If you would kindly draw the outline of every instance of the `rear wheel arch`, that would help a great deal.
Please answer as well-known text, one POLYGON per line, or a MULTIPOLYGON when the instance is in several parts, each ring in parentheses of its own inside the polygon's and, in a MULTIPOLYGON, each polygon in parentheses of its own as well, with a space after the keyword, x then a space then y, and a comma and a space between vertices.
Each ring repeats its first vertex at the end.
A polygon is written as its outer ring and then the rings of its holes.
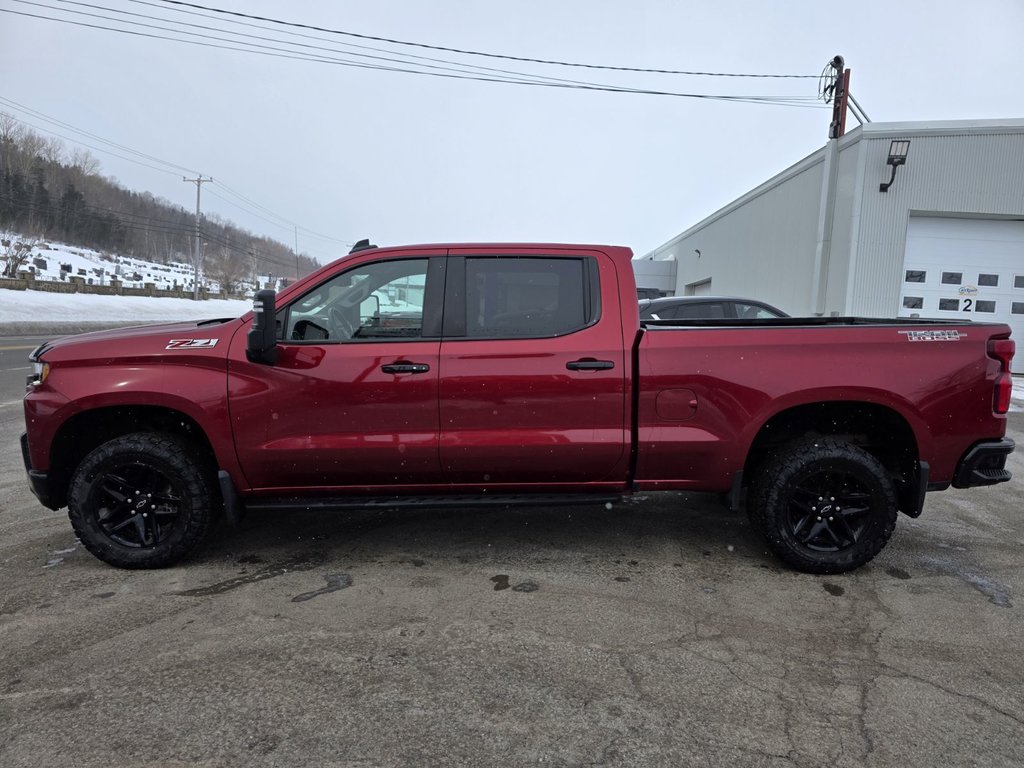
POLYGON ((794 442, 805 438, 834 437, 863 450, 879 461, 893 479, 900 509, 910 514, 919 513, 920 495, 918 485, 920 474, 920 454, 917 436, 909 421, 899 412, 888 406, 862 401, 821 401, 792 407, 774 414, 760 428, 752 440, 744 466, 744 483, 752 483, 760 469, 781 451, 787 450, 794 442))

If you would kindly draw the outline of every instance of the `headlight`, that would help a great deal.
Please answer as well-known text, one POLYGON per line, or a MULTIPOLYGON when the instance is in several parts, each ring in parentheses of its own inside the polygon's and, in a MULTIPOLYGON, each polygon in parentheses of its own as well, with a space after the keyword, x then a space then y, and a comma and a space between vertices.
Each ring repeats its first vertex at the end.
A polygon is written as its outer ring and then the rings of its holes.
POLYGON ((45 381, 49 374, 50 370, 50 364, 42 362, 33 362, 33 372, 27 379, 27 385, 31 387, 40 385, 45 381))

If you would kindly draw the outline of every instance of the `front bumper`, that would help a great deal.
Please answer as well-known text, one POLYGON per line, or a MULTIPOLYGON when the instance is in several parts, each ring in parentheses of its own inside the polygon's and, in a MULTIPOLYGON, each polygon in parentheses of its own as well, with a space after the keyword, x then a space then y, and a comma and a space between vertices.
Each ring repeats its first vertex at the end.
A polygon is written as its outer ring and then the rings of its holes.
POLYGON ((22 453, 31 491, 45 507, 54 510, 64 506, 55 499, 55 494, 49 474, 32 468, 29 450, 27 433, 23 433, 20 438, 22 453))
POLYGON ((976 444, 962 457, 958 465, 952 484, 956 488, 965 488, 997 484, 1011 479, 1011 473, 1005 469, 1006 458, 1015 448, 1014 440, 1007 438, 996 441, 989 441, 976 444))

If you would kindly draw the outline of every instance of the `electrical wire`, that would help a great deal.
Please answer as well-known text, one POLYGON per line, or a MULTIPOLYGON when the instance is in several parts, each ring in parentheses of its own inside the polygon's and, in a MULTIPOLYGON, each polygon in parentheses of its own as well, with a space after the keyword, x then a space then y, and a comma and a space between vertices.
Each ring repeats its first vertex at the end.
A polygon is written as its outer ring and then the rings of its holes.
MULTIPOLYGON (((0 104, 12 109, 32 115, 34 119, 65 127, 70 131, 93 138, 97 141, 175 169, 184 170, 192 174, 196 172, 175 163, 147 154, 81 129, 0 95, 0 104)), ((58 137, 75 144, 125 160, 156 171, 178 177, 177 172, 158 167, 129 156, 35 124, 14 115, 9 115, 12 119, 29 128, 58 137)), ((351 242, 318 233, 292 221, 255 202, 222 183, 218 182, 220 187, 257 208, 286 223, 289 229, 297 227, 301 231, 320 238, 351 246, 351 242)), ((219 198, 248 213, 278 226, 284 226, 219 195, 214 195, 219 198)))
MULTIPOLYGON (((341 45, 347 48, 356 48, 390 54, 385 56, 346 51, 340 51, 335 47, 329 47, 299 43, 245 33, 223 28, 174 20, 152 15, 136 13, 74 0, 54 0, 65 5, 73 5, 156 21, 258 40, 269 41, 315 50, 341 53, 366 59, 377 60, 453 72, 476 72, 495 73, 536 80, 593 85, 587 82, 547 76, 429 57, 407 54, 369 46, 326 40, 322 38, 284 30, 274 30, 270 28, 228 19, 226 23, 323 42, 331 42, 333 46, 341 45), (440 66, 418 63, 427 61, 454 66, 440 66)), ((64 11, 117 22, 154 28, 154 25, 140 23, 78 11, 64 11)), ((194 34, 200 37, 210 37, 185 30, 172 30, 157 26, 155 28, 182 34, 194 34)), ((60 9, 25 0, 13 0, 29 5, 34 5, 52 10, 60 9)), ((160 5, 143 0, 128 0, 140 4, 163 9, 160 5)), ((216 17, 189 11, 178 11, 201 17, 225 21, 216 17)), ((229 41, 246 44, 245 41, 229 41)))
POLYGON ((762 78, 815 79, 815 75, 751 73, 733 73, 663 69, 605 65, 572 62, 524 57, 448 47, 388 38, 305 24, 191 3, 180 0, 161 0, 162 4, 198 9, 225 15, 262 21, 274 24, 373 41, 467 55, 539 64, 592 69, 641 73, 740 78, 762 78))
POLYGON ((831 104, 837 83, 838 73, 830 60, 824 67, 818 78, 818 98, 826 104, 831 104))
MULTIPOLYGON (((824 108, 813 100, 800 97, 764 97, 760 96, 693 93, 631 87, 531 79, 515 79, 493 76, 458 74, 451 72, 415 70, 402 67, 393 67, 319 55, 281 52, 288 49, 278 49, 271 46, 232 41, 233 45, 225 45, 131 30, 0 8, 1 12, 83 27, 147 38, 164 40, 217 49, 249 53, 272 57, 357 68, 430 76, 451 79, 592 91, 675 97, 819 109, 824 108)), ((211 39, 208 35, 158 27, 162 31, 211 39)), ((147 27, 154 26, 135 22, 99 17, 109 21, 147 27)), ((13 0, 19 3, 38 6, 51 10, 63 10, 23 0, 13 0)), ((77 11, 63 11, 82 15, 97 16, 77 11)))

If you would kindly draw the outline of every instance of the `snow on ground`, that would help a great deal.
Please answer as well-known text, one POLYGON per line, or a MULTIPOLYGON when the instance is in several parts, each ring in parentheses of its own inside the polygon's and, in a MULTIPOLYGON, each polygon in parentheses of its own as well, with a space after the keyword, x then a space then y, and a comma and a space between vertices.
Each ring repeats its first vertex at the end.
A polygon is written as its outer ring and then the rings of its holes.
POLYGON ((164 297, 158 298, 126 296, 105 296, 90 294, 66 294, 29 290, 24 291, 0 289, 0 323, 61 323, 122 322, 129 324, 138 324, 241 316, 252 308, 252 302, 244 300, 218 300, 194 301, 190 299, 164 297))

